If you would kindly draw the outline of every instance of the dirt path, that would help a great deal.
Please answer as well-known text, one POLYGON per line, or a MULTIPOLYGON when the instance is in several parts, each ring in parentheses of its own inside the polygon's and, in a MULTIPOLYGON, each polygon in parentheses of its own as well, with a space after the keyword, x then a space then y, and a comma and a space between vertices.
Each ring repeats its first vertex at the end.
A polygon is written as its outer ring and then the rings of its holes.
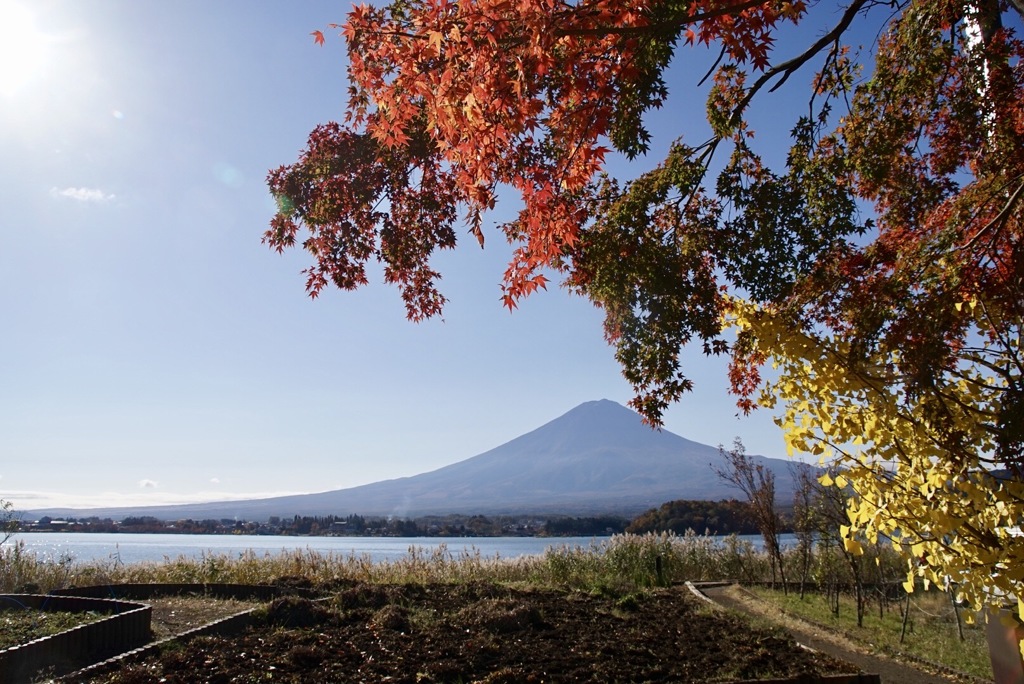
POLYGON ((782 624, 799 643, 821 652, 851 663, 867 673, 880 674, 883 684, 949 684, 953 682, 978 680, 963 680, 951 675, 932 674, 881 655, 874 654, 832 632, 789 616, 781 621, 779 613, 736 585, 703 585, 697 589, 713 602, 731 610, 760 616, 782 624))

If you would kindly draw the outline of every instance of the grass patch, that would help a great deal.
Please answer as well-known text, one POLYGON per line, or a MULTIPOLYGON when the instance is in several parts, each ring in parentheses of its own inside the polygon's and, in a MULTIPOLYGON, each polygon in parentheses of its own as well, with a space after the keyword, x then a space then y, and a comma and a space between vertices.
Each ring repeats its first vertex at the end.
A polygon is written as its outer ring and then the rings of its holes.
MULTIPOLYGON (((833 614, 822 595, 808 593, 802 601, 795 592, 785 596, 779 591, 754 587, 751 591, 762 599, 792 614, 832 628, 859 644, 874 651, 896 655, 905 654, 930 661, 958 671, 989 679, 993 677, 983 623, 969 625, 963 622, 964 640, 960 640, 952 605, 947 594, 938 591, 915 592, 911 597, 906 633, 901 643, 904 603, 887 601, 880 612, 877 602, 867 607, 862 627, 857 626, 855 600, 852 596, 841 596, 839 615, 833 614)), ((961 609, 961 621, 965 619, 967 611, 961 609)))
POLYGON ((66 631, 78 626, 96 621, 106 616, 96 612, 81 612, 43 611, 34 609, 10 608, 0 610, 0 650, 3 650, 66 631))

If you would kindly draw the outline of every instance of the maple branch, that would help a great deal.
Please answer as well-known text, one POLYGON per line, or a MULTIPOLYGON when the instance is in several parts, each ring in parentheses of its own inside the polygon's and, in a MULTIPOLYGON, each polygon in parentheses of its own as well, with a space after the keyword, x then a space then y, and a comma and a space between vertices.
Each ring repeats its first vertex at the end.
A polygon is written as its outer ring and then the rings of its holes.
MULTIPOLYGON (((703 167, 701 174, 701 179, 708 171, 721 137, 715 137, 698 146, 694 151, 701 150, 700 154, 696 159, 699 164, 703 167)), ((693 202, 701 188, 701 183, 694 183, 692 188, 686 200, 682 205, 684 211, 690 208, 693 202)))
MULTIPOLYGON (((833 43, 828 55, 826 57, 823 65, 821 71, 817 74, 811 90, 811 94, 808 103, 808 111, 809 120, 813 120, 814 116, 814 104, 821 90, 827 70, 831 64, 837 63, 837 58, 840 47, 840 43, 837 39, 833 43)), ((824 92, 826 104, 831 97, 824 92)))
POLYGON ((563 29, 556 30, 554 35, 559 37, 578 36, 594 36, 617 35, 630 37, 669 30, 678 30, 690 24, 700 22, 746 10, 765 4, 763 0, 747 0, 745 2, 705 12, 686 16, 680 19, 670 20, 639 26, 626 26, 622 27, 610 26, 589 28, 563 29))
POLYGON ((1011 195, 1001 211, 983 227, 977 231, 961 249, 967 250, 971 249, 981 236, 998 224, 1004 224, 1008 219, 1015 205, 1024 195, 1024 182, 1022 182, 1011 195))
POLYGON ((768 92, 773 92, 782 86, 792 74, 829 45, 836 42, 851 25, 855 17, 871 0, 855 0, 847 8, 840 20, 833 29, 819 39, 801 54, 764 72, 751 87, 738 105, 734 108, 732 117, 734 121, 740 117, 755 95, 767 82, 781 74, 781 78, 768 92))
MULTIPOLYGON (((555 29, 552 35, 559 37, 615 36, 632 37, 676 31, 688 25, 744 11, 765 4, 765 0, 747 0, 741 3, 690 15, 681 18, 657 22, 640 26, 597 26, 589 28, 567 28, 555 29)), ((428 36, 398 29, 386 30, 379 29, 375 32, 378 37, 395 37, 411 40, 429 40, 428 36)), ((526 42, 525 38, 520 38, 509 41, 511 46, 519 46, 526 42)), ((460 20, 455 22, 464 29, 468 26, 467 22, 460 20)), ((509 19, 490 18, 491 24, 509 19)), ((579 14, 578 8, 565 14, 579 14)), ((861 3, 865 0, 857 0, 861 3)))
POLYGON ((721 62, 727 51, 726 45, 723 45, 719 54, 715 61, 703 77, 698 81, 697 86, 701 87, 714 72, 721 62))

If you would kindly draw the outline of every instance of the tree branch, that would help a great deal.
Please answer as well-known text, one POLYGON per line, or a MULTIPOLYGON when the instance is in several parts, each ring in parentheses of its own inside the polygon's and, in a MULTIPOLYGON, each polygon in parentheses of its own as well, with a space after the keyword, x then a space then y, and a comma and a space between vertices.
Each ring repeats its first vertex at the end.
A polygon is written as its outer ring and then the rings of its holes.
POLYGON ((970 250, 982 236, 994 227, 999 224, 1005 223, 1013 209, 1015 204, 1024 196, 1024 182, 1022 182, 1011 195, 1000 212, 984 226, 976 232, 961 249, 970 250))
POLYGON ((556 30, 555 35, 561 37, 566 36, 597 36, 616 35, 630 37, 671 30, 677 30, 691 24, 743 11, 761 5, 765 4, 765 0, 748 0, 741 3, 703 13, 689 15, 680 19, 659 22, 642 26, 628 26, 624 27, 602 26, 586 29, 582 28, 574 29, 562 29, 556 30))
POLYGON ((735 108, 732 116, 734 121, 741 115, 755 95, 767 82, 781 74, 780 80, 768 92, 773 92, 783 85, 793 73, 829 45, 837 41, 850 26, 856 16, 870 0, 854 0, 847 8, 840 20, 833 29, 819 39, 800 55, 771 68, 763 73, 747 92, 743 99, 735 108))

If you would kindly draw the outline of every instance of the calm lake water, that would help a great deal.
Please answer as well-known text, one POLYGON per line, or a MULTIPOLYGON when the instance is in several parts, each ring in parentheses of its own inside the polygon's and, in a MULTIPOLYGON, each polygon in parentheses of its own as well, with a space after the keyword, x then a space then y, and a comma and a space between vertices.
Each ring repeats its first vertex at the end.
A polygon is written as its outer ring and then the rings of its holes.
POLYGON ((408 554, 411 546, 429 552, 443 545, 454 555, 464 552, 479 553, 486 558, 509 558, 543 553, 549 546, 590 546, 593 537, 550 538, 522 537, 440 537, 418 538, 366 537, 313 537, 250 535, 212 535, 101 533, 19 533, 11 540, 23 542, 28 550, 40 556, 55 560, 68 555, 78 562, 119 562, 123 563, 156 562, 180 557, 197 558, 206 553, 239 555, 250 550, 260 555, 299 550, 310 550, 323 554, 369 556, 375 562, 398 559, 408 554))
MULTIPOLYGON (((310 550, 323 554, 368 556, 375 562, 395 560, 407 555, 412 546, 428 552, 444 545, 453 556, 463 552, 478 553, 485 558, 510 558, 544 553, 548 547, 587 547, 606 538, 582 537, 551 538, 531 537, 440 537, 418 538, 364 537, 315 537, 236 535, 193 535, 114 533, 19 533, 11 540, 23 542, 27 549, 41 557, 56 560, 67 556, 78 562, 122 563, 157 562, 180 557, 199 558, 205 553, 239 555, 251 550, 260 555, 272 555, 295 550, 310 550)), ((761 537, 754 535, 741 536, 760 547, 761 537)), ((783 544, 791 544, 790 535, 783 535, 783 544)))

